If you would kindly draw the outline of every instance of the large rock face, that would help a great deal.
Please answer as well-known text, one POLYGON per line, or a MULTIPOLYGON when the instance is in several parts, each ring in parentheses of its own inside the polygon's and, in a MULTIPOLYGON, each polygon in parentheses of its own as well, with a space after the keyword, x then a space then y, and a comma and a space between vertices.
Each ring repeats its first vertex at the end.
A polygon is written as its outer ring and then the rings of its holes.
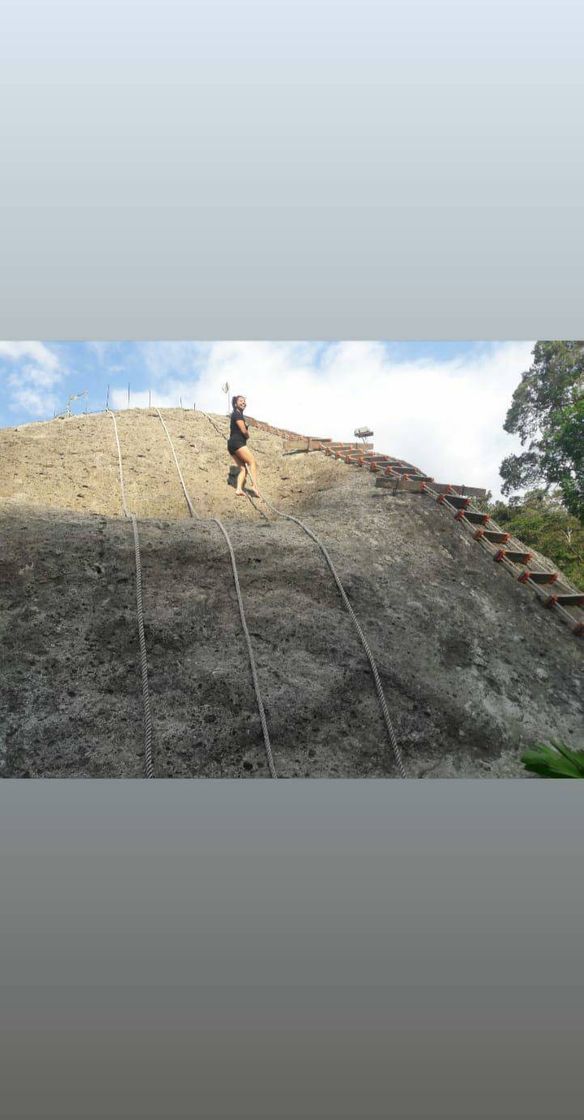
MULTIPOLYGON (((160 777, 266 777, 269 772, 226 542, 212 518, 222 519, 233 545, 277 772, 280 777, 394 777, 398 773, 365 653, 318 547, 297 525, 277 517, 261 502, 235 498, 225 442, 203 414, 163 410, 197 518, 190 518, 169 444, 156 413, 135 409, 117 415, 128 507, 139 519, 155 774, 160 777)), ((584 721, 583 643, 503 571, 428 496, 387 494, 374 487, 373 477, 317 453, 284 456, 281 439, 252 429, 261 490, 276 507, 303 519, 327 547, 372 650, 409 777, 523 777, 519 754, 530 742, 557 737, 582 746, 584 721)), ((0 431, 0 620, 3 664, 0 682, 0 773, 5 777, 141 777, 144 772, 144 729, 136 605, 133 525, 123 517, 112 417, 101 414, 0 431)), ((212 417, 226 435, 226 418, 212 417)))

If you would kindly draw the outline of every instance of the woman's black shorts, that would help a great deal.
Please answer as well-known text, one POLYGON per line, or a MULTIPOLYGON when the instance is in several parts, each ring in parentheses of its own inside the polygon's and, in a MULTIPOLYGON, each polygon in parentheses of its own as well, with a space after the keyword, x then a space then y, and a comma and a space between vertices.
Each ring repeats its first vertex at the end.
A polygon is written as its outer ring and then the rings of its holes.
POLYGON ((246 441, 242 438, 241 440, 235 439, 230 438, 227 442, 227 447, 230 454, 234 454, 234 452, 246 446, 246 441))

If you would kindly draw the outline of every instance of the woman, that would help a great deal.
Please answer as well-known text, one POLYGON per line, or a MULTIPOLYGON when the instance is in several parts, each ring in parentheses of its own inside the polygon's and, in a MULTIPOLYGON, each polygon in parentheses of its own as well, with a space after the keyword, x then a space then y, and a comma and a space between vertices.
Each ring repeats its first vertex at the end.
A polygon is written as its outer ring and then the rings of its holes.
POLYGON ((230 434, 227 444, 228 450, 233 460, 240 468, 236 484, 236 496, 245 496, 242 488, 246 473, 250 475, 252 487, 249 492, 259 498, 257 490, 257 468, 254 456, 246 446, 249 435, 249 430, 244 418, 243 411, 247 403, 245 397, 240 395, 232 397, 232 408, 230 434))

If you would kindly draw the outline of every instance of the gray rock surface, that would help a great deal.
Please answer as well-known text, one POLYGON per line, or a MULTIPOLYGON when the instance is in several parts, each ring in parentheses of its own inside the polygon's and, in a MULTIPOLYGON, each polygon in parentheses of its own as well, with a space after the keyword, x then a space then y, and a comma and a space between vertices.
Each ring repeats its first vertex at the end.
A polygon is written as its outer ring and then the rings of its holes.
MULTIPOLYGON (((226 446, 203 414, 163 410, 198 518, 190 519, 166 437, 156 415, 136 409, 118 415, 128 506, 139 517, 155 772, 158 777, 265 777, 269 774, 226 544, 212 517, 221 517, 233 543, 278 775, 282 777, 395 777, 397 772, 367 659, 319 549, 300 527, 276 516, 260 501, 236 499, 226 446)), ((278 508, 303 519, 328 549, 374 654, 409 777, 525 777, 519 754, 532 742, 558 736, 575 747, 584 745, 583 643, 492 560, 441 507, 424 495, 393 495, 375 488, 373 476, 315 453, 284 456, 278 437, 251 431, 260 471, 260 489, 278 508)), ((5 777, 143 777, 143 714, 138 643, 132 525, 122 515, 112 420, 103 414, 0 431, 0 633, 3 665, 0 681, 0 774, 5 777)), ((226 418, 212 417, 226 433, 226 418)))

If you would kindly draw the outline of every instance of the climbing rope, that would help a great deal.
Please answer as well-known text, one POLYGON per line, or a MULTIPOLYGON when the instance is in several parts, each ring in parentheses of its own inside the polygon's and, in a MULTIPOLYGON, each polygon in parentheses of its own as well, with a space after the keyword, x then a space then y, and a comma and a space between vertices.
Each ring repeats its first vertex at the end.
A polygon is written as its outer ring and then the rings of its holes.
POLYGON ((148 674, 147 655, 144 631, 142 591, 142 577, 137 517, 131 513, 135 547, 136 587, 136 593, 142 686, 143 698, 145 741, 144 747, 146 778, 154 778, 154 773, 152 757, 152 721, 148 681, 148 674))
POLYGON ((215 431, 222 439, 226 438, 224 434, 215 422, 211 418, 207 413, 203 412, 202 414, 208 421, 214 429, 215 431))
POLYGON ((124 516, 129 517, 129 514, 126 502, 124 482, 123 472, 121 451, 115 415, 112 410, 110 412, 114 425, 114 430, 116 443, 117 447, 119 468, 119 475, 121 494, 122 505, 124 516))
POLYGON ((230 554, 233 576, 238 602, 240 616, 247 646, 252 676, 264 741, 271 777, 277 778, 271 747, 265 712, 260 690, 252 644, 246 621, 234 553, 230 539, 221 521, 216 518, 212 518, 223 534, 230 554))
POLYGON ((259 496, 270 509, 279 516, 296 523, 317 545, 324 557, 334 579, 345 607, 362 644, 370 665, 389 741, 393 751, 401 777, 406 779, 407 775, 397 739, 391 720, 380 677, 372 652, 330 556, 325 546, 311 529, 300 520, 292 515, 280 511, 269 502, 258 489, 259 496))
POLYGON ((136 515, 128 511, 126 502, 121 451, 115 414, 111 411, 118 454, 120 486, 124 516, 132 520, 135 550, 136 594, 141 672, 144 716, 144 753, 146 778, 154 778, 154 773, 152 757, 152 721, 148 680, 148 672, 147 655, 144 631, 142 585, 142 577, 138 525, 136 515))
MULTIPOLYGON (((322 553, 334 579, 344 604, 363 646, 371 668, 376 689, 389 741, 393 751, 401 777, 407 777, 398 741, 392 724, 379 673, 369 645, 328 552, 317 536, 300 519, 276 509, 258 489, 258 496, 275 514, 299 525, 311 538, 317 545, 322 553)), ((224 438, 214 422, 207 415, 207 418, 215 430, 224 438)))
POLYGON ((172 452, 179 477, 191 517, 195 518, 195 515, 191 500, 188 493, 172 441, 164 420, 158 408, 155 409, 165 432, 172 452))
MULTIPOLYGON (((234 582, 242 626, 246 642, 252 677, 269 769, 272 778, 277 778, 263 701, 261 694, 251 639, 247 625, 234 551, 228 533, 219 518, 212 517, 210 520, 217 525, 224 537, 229 551, 234 582)), ((175 461, 191 517, 197 518, 182 475, 170 434, 158 409, 158 415, 167 436, 175 461)))

